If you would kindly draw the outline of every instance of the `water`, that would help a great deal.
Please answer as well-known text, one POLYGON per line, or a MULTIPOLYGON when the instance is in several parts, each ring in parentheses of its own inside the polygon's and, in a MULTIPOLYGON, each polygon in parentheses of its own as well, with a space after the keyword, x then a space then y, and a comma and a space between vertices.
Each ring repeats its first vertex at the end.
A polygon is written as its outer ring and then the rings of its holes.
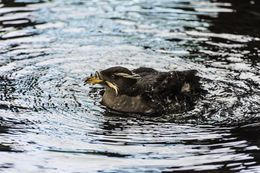
POLYGON ((92 0, 88 1, 78 0, 52 0, 48 1, 32 0, 2 0, 0 11, 0 153, 0 172, 142 172, 260 172, 260 84, 259 56, 260 50, 260 7, 258 1, 231 0, 227 1, 217 0, 213 1, 203 0, 167 0, 155 1, 135 0, 131 1, 121 0, 92 0), (120 65, 132 69, 142 66, 151 67, 161 71, 193 69, 198 70, 204 89, 208 91, 205 97, 199 101, 194 110, 185 113, 155 117, 129 116, 120 116, 108 114, 100 103, 101 86, 83 85, 83 79, 91 73, 115 65, 120 65))

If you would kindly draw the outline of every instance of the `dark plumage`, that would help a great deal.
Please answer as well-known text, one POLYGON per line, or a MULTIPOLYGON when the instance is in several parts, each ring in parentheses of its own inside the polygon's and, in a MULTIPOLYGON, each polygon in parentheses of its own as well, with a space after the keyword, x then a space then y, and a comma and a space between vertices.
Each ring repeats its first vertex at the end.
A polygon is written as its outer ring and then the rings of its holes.
POLYGON ((178 113, 192 109, 196 101, 200 96, 203 91, 199 82, 199 77, 195 75, 198 71, 194 70, 180 71, 160 72, 150 68, 142 67, 131 71, 123 67, 118 66, 116 67, 112 67, 96 73, 94 77, 90 77, 84 82, 89 83, 97 83, 102 84, 106 89, 101 102, 109 108, 119 112, 140 113, 149 114, 178 113))

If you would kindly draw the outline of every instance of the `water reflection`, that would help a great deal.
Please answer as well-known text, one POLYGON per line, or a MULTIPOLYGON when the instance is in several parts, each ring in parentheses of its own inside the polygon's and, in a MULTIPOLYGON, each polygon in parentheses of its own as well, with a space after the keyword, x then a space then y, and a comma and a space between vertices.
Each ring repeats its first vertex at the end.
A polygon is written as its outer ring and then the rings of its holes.
MULTIPOLYGON (((0 152, 5 151, 9 152, 13 150, 11 148, 10 146, 5 144, 4 146, 1 142, 0 147, 0 152)), ((3 124, 1 119, 0 128, 0 135, 2 133, 6 134, 8 130, 8 127, 4 126, 1 125, 3 124)))
MULTIPOLYGON (((11 137, 13 133, 17 134, 18 136, 17 132, 20 133, 18 132, 22 133, 23 131, 24 126, 25 124, 29 125, 27 123, 23 122, 18 122, 17 120, 9 118, 10 119, 3 118, 1 115, 0 120, 0 153, 3 152, 12 152, 19 153, 23 151, 19 146, 18 142, 13 139, 11 137)), ((1 169, 1 165, 0 163, 0 167, 1 169)))
POLYGON ((42 3, 46 1, 44 0, 28 1, 26 3, 26 1, 24 2, 20 2, 16 0, 1 0, 1 2, 3 5, 3 7, 24 7, 28 5, 33 4, 42 3))
POLYGON ((2 1, 2 7, 0 10, 0 24, 1 28, 0 33, 0 40, 4 40, 22 37, 29 37, 35 35, 36 33, 35 31, 26 29, 28 27, 33 27, 36 25, 41 23, 40 21, 36 22, 34 18, 31 16, 31 12, 32 12, 38 9, 27 7, 29 5, 37 3, 35 2, 18 2, 11 0, 4 1, 6 0, 2 1))
MULTIPOLYGON (((111 146, 110 150, 116 150, 113 148, 120 148, 122 145, 125 149, 125 154, 129 154, 128 158, 141 159, 146 159, 154 163, 164 162, 167 168, 162 172, 185 172, 190 171, 199 172, 203 171, 210 172, 222 171, 236 172, 240 170, 244 170, 251 169, 251 167, 259 165, 258 161, 254 161, 258 156, 259 149, 255 142, 248 141, 242 133, 247 134, 248 130, 248 127, 233 128, 219 128, 207 126, 196 127, 167 123, 153 122, 147 120, 140 123, 136 118, 106 117, 106 120, 103 125, 101 133, 99 133, 99 140, 94 143, 104 143, 111 146), (183 157, 181 150, 185 152, 186 157, 183 157), (241 151, 245 152, 245 155, 241 155, 241 151), (135 150, 131 150, 131 148, 135 148, 135 150), (168 159, 171 163, 167 163, 168 159), (160 149, 163 147, 163 151, 160 149)), ((124 167, 125 170, 139 170, 129 167, 124 167)), ((254 141, 258 141, 257 136, 254 136, 254 141)), ((146 170, 153 170, 152 168, 146 170)))
MULTIPOLYGON (((241 62, 241 59, 246 60, 245 62, 246 64, 250 63, 254 68, 259 62, 259 41, 260 43, 259 34, 259 25, 257 25, 259 17, 256 11, 259 11, 259 2, 251 1, 231 1, 229 9, 230 7, 235 11, 231 13, 218 13, 218 17, 204 16, 200 16, 201 19, 210 21, 211 25, 207 28, 213 33, 220 35, 224 33, 230 33, 225 36, 221 38, 217 37, 212 37, 209 41, 204 43, 209 50, 210 56, 211 58, 215 58, 219 61, 226 61, 227 64, 238 62, 241 62), (230 56, 234 56, 231 59, 230 56)), ((223 3, 222 0, 218 2, 223 3)))
MULTIPOLYGON (((227 113, 229 116, 235 114, 236 118, 241 117, 242 119, 246 119, 247 123, 251 122, 258 122, 259 118, 258 114, 260 104, 253 98, 259 98, 259 68, 256 66, 259 64, 259 60, 258 56, 260 51, 259 42, 260 44, 259 33, 256 31, 260 28, 255 24, 259 20, 255 11, 259 11, 259 5, 255 5, 259 2, 249 1, 228 1, 231 3, 225 3, 220 0, 218 2, 220 6, 224 5, 233 10, 233 12, 218 12, 217 17, 213 16, 199 15, 200 18, 209 22, 210 24, 208 28, 210 32, 205 34, 208 38, 204 41, 198 43, 202 48, 193 50, 192 53, 196 54, 198 53, 206 58, 202 62, 209 68, 214 68, 220 71, 225 72, 225 76, 221 79, 214 77, 218 82, 217 86, 220 86, 224 88, 222 96, 226 97, 229 95, 233 95, 231 99, 227 102, 223 99, 219 99, 227 105, 231 103, 230 108, 226 107, 220 116, 227 113), (243 110, 238 107, 244 107, 243 110)), ((220 106, 217 111, 222 112, 220 106)), ((235 123, 236 119, 231 121, 235 123)), ((239 123, 245 123, 243 120, 239 123)))

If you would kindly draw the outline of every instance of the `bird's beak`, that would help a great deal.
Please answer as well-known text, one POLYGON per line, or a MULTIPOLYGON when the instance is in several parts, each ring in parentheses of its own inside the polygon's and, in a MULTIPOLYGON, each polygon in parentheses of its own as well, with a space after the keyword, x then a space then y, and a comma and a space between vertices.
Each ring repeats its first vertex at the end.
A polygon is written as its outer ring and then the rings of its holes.
POLYGON ((98 84, 104 81, 101 79, 101 76, 99 72, 97 72, 96 71, 95 76, 91 76, 85 79, 85 84, 94 83, 98 84))

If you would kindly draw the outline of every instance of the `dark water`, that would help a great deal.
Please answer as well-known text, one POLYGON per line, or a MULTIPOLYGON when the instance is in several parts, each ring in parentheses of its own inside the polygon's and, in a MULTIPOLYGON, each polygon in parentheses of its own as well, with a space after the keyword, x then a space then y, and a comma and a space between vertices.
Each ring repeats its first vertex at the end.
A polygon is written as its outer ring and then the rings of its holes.
POLYGON ((78 0, 54 0, 50 1, 28 0, 2 0, 0 13, 0 172, 126 172, 260 172, 260 56, 260 3, 255 0, 190 0, 146 0, 92 0, 88 1, 78 0), (132 69, 141 66, 151 67, 161 71, 174 70, 197 69, 202 78, 203 88, 208 91, 207 95, 199 101, 194 110, 182 114, 166 115, 154 118, 135 116, 126 117, 107 114, 100 102, 100 86, 83 86, 83 78, 97 70, 104 69, 115 65, 121 65, 132 69))

